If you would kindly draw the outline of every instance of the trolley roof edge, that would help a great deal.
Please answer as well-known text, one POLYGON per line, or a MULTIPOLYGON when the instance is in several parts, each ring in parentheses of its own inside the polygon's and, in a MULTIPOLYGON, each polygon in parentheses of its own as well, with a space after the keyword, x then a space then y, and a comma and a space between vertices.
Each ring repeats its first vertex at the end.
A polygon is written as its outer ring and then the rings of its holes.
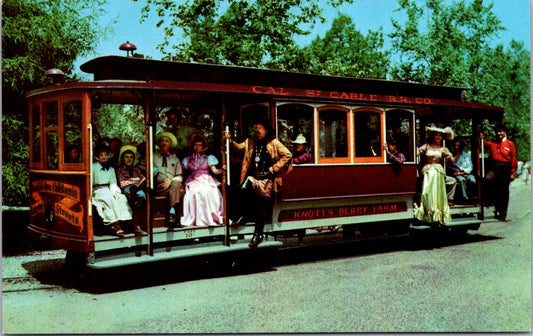
POLYGON ((478 110, 483 110, 497 116, 503 114, 503 108, 470 101, 463 101, 462 94, 466 88, 377 79, 365 79, 311 74, 236 66, 168 61, 118 56, 102 56, 89 61, 81 65, 81 70, 94 75, 94 82, 72 82, 45 87, 28 92, 27 97, 63 90, 80 89, 139 89, 201 91, 206 91, 263 95, 280 97, 310 99, 314 101, 354 103, 378 103, 393 106, 448 106, 478 110))

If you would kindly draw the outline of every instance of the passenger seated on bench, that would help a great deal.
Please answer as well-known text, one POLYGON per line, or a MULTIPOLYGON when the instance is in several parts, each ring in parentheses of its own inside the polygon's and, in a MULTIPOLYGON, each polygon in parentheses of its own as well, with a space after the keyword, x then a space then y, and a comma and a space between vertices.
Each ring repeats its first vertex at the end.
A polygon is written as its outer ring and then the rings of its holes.
POLYGON ((475 177, 471 174, 473 167, 471 159, 469 153, 464 152, 465 144, 464 142, 456 139, 453 143, 453 154, 456 160, 456 163, 448 163, 448 174, 454 177, 457 181, 460 187, 456 192, 455 199, 462 203, 468 203, 470 199, 467 192, 468 191, 468 187, 476 183, 475 177), (456 194, 460 193, 460 195, 456 194))
POLYGON ((127 197, 123 194, 118 186, 114 168, 110 166, 110 162, 108 161, 110 150, 108 146, 101 144, 96 147, 94 152, 98 161, 92 164, 93 186, 92 202, 103 221, 104 225, 112 230, 117 236, 123 236, 124 232, 120 225, 119 221, 128 221, 132 220, 132 211, 128 204, 127 197))
POLYGON ((398 165, 402 165, 405 161, 406 159, 404 154, 400 152, 399 151, 397 147, 396 142, 391 138, 392 139, 388 139, 387 143, 383 147, 384 150, 387 155, 387 161, 393 164, 398 165))
POLYGON ((156 141, 159 147, 158 151, 154 152, 153 160, 154 166, 157 170, 156 182, 157 184, 157 193, 162 194, 168 192, 169 206, 168 220, 167 221, 169 227, 180 226, 177 222, 180 212, 180 202, 182 182, 182 166, 180 161, 176 155, 171 153, 171 149, 177 145, 177 139, 171 132, 159 132, 156 136, 156 141))
POLYGON ((68 163, 79 163, 82 161, 80 160, 81 154, 80 147, 77 145, 70 145, 66 147, 65 158, 65 162, 68 163))
POLYGON ((303 134, 299 134, 294 141, 292 141, 294 148, 292 160, 293 164, 300 164, 309 163, 312 161, 312 157, 307 147, 307 143, 306 139, 303 134))
MULTIPOLYGON (((138 158, 136 146, 126 145, 121 147, 119 155, 120 163, 117 169, 117 179, 121 189, 128 199, 130 205, 137 214, 146 200, 146 195, 144 191, 144 187, 146 178, 136 166, 136 162, 138 158)), ((138 216, 135 216, 137 220, 132 226, 132 232, 137 235, 141 235, 146 234, 141 229, 138 223, 138 216)))
POLYGON ((183 159, 183 165, 190 173, 185 183, 185 193, 183 201, 183 215, 181 219, 181 225, 186 226, 210 226, 223 225, 223 208, 222 195, 219 189, 220 182, 215 179, 211 174, 220 174, 224 171, 215 167, 219 162, 215 156, 203 154, 207 149, 208 143, 206 137, 199 133, 193 133, 190 140, 191 155, 183 159))

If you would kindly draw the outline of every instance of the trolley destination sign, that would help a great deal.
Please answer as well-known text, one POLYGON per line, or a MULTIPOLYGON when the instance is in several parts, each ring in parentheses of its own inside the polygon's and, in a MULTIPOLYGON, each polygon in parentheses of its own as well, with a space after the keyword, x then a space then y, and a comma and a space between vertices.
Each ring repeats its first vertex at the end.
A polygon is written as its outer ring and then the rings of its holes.
POLYGON ((322 207, 312 208, 296 209, 282 210, 280 213, 278 218, 280 222, 306 220, 322 219, 344 217, 358 216, 384 214, 389 213, 403 212, 407 211, 407 206, 405 202, 390 202, 392 203, 368 204, 361 204, 350 206, 322 207))

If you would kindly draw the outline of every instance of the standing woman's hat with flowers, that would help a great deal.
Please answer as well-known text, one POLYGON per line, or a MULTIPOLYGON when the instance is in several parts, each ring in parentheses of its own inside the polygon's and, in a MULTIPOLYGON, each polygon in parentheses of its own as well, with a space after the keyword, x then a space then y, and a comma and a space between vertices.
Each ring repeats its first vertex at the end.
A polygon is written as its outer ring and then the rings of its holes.
POLYGON ((432 133, 437 133, 435 132, 441 133, 446 140, 453 140, 454 136, 454 132, 453 131, 450 127, 442 128, 437 127, 433 126, 428 126, 424 129, 426 130, 426 134, 429 135, 432 133))

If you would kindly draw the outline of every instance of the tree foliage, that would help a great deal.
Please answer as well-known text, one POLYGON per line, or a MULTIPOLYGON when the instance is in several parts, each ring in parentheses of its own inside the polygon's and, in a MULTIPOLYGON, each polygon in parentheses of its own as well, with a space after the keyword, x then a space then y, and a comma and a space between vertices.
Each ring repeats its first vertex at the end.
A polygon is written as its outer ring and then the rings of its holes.
MULTIPOLYGON (((187 0, 178 2, 171 0, 145 0, 147 4, 143 9, 143 14, 146 18, 153 9, 161 19, 157 26, 164 26, 165 40, 158 48, 170 59, 187 61, 285 69, 300 69, 301 50, 294 41, 295 36, 310 34, 310 29, 317 20, 323 21, 322 12, 317 0, 306 1, 296 0, 260 0, 256 1, 242 0, 225 1, 205 0, 187 0), (169 47, 173 52, 168 52, 169 47)), ((354 0, 329 0, 328 3, 336 6, 344 2, 350 2, 354 0)))
POLYGON ((511 41, 510 46, 507 50, 501 45, 493 46, 493 42, 499 31, 505 29, 498 18, 492 11, 492 4, 485 5, 483 0, 455 2, 450 5, 445 5, 443 0, 426 0, 423 6, 419 6, 415 0, 399 0, 399 11, 404 11, 408 19, 403 23, 393 20, 394 31, 390 34, 394 52, 401 60, 391 68, 391 74, 395 79, 408 80, 432 84, 451 85, 469 88, 467 99, 505 108, 505 117, 509 130, 509 135, 517 145, 519 160, 530 159, 530 116, 529 112, 530 98, 530 52, 524 48, 523 42, 511 41))
POLYGON ((28 117, 24 102, 24 96, 27 91, 49 84, 48 80, 44 75, 46 70, 52 68, 60 68, 67 74, 71 72, 76 56, 85 55, 92 50, 95 42, 107 32, 98 25, 97 18, 100 12, 99 6, 106 0, 4 0, 2 6, 2 95, 2 112, 3 180, 2 184, 4 204, 19 205, 27 203, 28 125, 28 117))
POLYGON ((409 80, 431 84, 464 85, 471 87, 472 81, 481 70, 480 65, 483 55, 483 50, 489 47, 491 42, 504 27, 492 11, 492 5, 485 6, 482 0, 455 2, 450 5, 445 5, 444 0, 426 0, 424 6, 419 6, 415 0, 398 0, 400 7, 397 11, 404 11, 407 16, 406 21, 401 23, 396 20, 392 20, 394 30, 390 35, 392 42, 392 48, 399 58, 399 62, 391 68, 391 74, 395 79, 409 80))
POLYGON ((332 26, 325 34, 324 38, 317 37, 312 43, 304 48, 304 54, 308 61, 307 68, 302 70, 325 75, 350 76, 361 78, 385 78, 387 74, 389 65, 389 56, 390 52, 381 50, 383 49, 384 40, 382 31, 371 31, 365 36, 359 32, 349 16, 339 13, 338 17, 332 22, 332 26))

